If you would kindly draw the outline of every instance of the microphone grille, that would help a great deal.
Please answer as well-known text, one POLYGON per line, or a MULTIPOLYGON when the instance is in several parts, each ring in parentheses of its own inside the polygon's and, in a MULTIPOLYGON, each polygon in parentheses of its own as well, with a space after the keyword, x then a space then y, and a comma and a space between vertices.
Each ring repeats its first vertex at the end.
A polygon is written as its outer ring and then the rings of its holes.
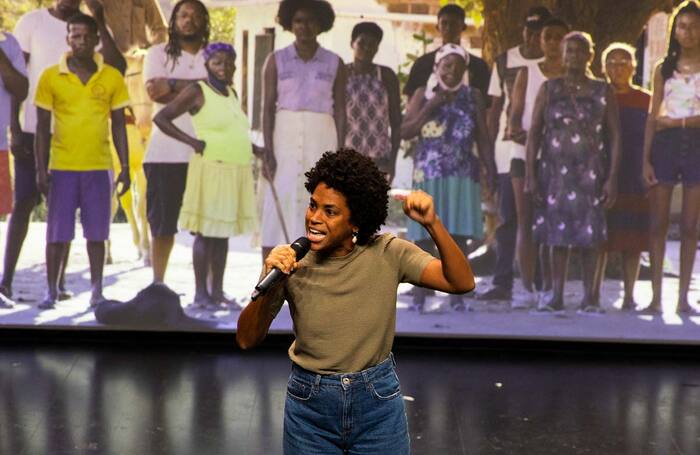
POLYGON ((300 237, 292 243, 291 247, 296 253, 296 257, 297 261, 302 259, 306 255, 310 248, 311 244, 308 238, 304 237, 300 237))

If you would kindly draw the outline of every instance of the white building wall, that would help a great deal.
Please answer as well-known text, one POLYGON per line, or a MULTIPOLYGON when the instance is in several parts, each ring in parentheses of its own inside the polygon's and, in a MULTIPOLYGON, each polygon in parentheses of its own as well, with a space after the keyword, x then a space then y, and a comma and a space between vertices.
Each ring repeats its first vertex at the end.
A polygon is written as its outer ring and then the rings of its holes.
MULTIPOLYGON (((412 36, 420 30, 420 23, 399 21, 392 18, 381 18, 387 16, 384 8, 380 6, 373 0, 357 0, 352 2, 344 1, 334 1, 333 5, 336 12, 336 20, 332 30, 319 36, 320 44, 338 54, 346 63, 352 61, 352 50, 350 44, 351 31, 355 24, 364 20, 370 20, 377 23, 384 32, 384 37, 374 62, 390 67, 396 72, 399 64, 406 60, 406 53, 419 53, 420 44, 412 36)), ((292 34, 283 30, 275 21, 278 5, 277 1, 264 1, 255 2, 228 2, 237 8, 235 45, 239 47, 242 42, 243 31, 249 31, 249 48, 248 59, 249 77, 247 82, 249 95, 253 93, 253 74, 255 51, 255 35, 263 32, 265 28, 275 27, 275 48, 279 49, 290 45, 295 38, 292 34)), ((242 71, 237 74, 237 85, 242 87, 242 71)), ((249 112, 252 112, 252 97, 249 97, 249 112)), ((239 56, 238 69, 244 65, 239 56)), ((224 2, 209 2, 215 4, 224 2)))

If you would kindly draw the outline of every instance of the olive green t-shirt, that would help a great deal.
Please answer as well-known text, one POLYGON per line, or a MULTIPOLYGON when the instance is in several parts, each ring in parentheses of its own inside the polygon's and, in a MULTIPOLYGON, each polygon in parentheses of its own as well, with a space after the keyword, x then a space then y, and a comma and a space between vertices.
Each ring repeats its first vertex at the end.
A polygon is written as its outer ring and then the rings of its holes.
POLYGON ((294 327, 295 340, 289 349, 289 356, 293 362, 308 370, 322 374, 343 373, 360 371, 375 365, 387 358, 391 350, 395 333, 397 290, 399 282, 418 284, 424 269, 433 257, 413 244, 389 234, 381 234, 366 245, 355 247, 352 252, 343 257, 323 258, 311 250, 300 263, 300 268, 282 285, 272 292, 269 298, 275 317, 286 298, 289 304, 294 327))

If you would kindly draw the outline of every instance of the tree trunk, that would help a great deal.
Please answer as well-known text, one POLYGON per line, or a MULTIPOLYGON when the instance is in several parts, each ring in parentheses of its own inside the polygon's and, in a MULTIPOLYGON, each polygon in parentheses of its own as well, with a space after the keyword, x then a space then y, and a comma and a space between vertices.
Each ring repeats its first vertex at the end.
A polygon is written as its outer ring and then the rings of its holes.
POLYGON ((482 0, 484 21, 484 45, 483 54, 489 62, 497 55, 522 41, 522 22, 528 9, 533 6, 539 5, 548 6, 555 16, 560 17, 571 25, 573 30, 585 31, 591 34, 595 43, 596 55, 593 64, 594 73, 600 76, 600 53, 612 42, 620 41, 632 44, 636 42, 649 18, 656 12, 670 12, 675 5, 679 4, 680 0, 482 0))

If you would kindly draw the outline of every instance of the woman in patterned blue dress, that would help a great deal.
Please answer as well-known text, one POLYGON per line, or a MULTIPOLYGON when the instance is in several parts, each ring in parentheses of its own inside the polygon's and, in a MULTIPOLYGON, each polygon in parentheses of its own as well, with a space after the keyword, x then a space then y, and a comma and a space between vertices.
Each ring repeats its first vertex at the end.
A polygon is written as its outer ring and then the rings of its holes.
POLYGON ((552 296, 537 309, 542 312, 556 312, 564 309, 563 292, 568 265, 570 248, 579 248, 581 252, 584 296, 579 310, 584 314, 602 314, 594 287, 596 265, 601 244, 607 239, 605 208, 610 208, 615 201, 617 176, 621 154, 620 128, 617 102, 613 91, 608 83, 589 77, 589 65, 593 55, 593 44, 588 35, 581 32, 571 32, 562 40, 563 58, 566 73, 564 77, 545 81, 536 99, 527 145, 527 190, 533 192, 543 208, 536 216, 533 227, 538 240, 551 247, 553 288, 552 296), (609 170, 605 165, 605 135, 609 139, 610 163, 609 170), (539 169, 535 171, 535 158, 541 146, 541 157, 539 169))
MULTIPOLYGON (((434 71, 426 86, 418 89, 410 100, 401 130, 403 139, 419 137, 414 160, 413 188, 423 190, 432 196, 447 229, 464 249, 468 238, 480 239, 483 235, 483 226, 481 206, 480 173, 482 166, 486 169, 489 190, 493 189, 496 176, 495 162, 486 129, 483 97, 477 89, 462 84, 468 56, 462 47, 452 44, 446 44, 437 52, 434 71), (478 151, 478 158, 473 152, 473 146, 476 142, 478 151)), ((434 248, 431 240, 416 223, 410 223, 407 236, 427 252, 434 248)), ((416 288, 414 292, 414 305, 420 310, 425 300, 424 289, 416 288)), ((450 305, 456 309, 464 309, 461 295, 450 295, 450 305)))

